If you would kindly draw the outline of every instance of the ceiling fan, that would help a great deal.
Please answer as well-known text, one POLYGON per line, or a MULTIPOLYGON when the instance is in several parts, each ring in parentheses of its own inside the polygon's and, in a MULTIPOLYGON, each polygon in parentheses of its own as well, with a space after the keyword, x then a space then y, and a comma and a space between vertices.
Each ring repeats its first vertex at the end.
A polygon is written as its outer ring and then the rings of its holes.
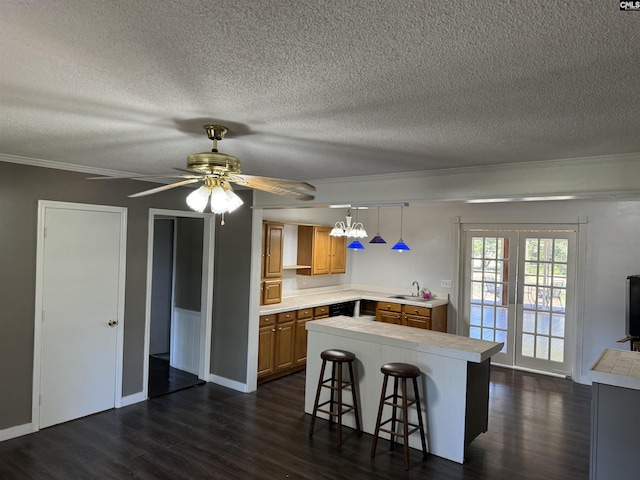
POLYGON ((275 178, 247 175, 242 173, 240 160, 235 157, 219 152, 217 148, 217 142, 223 139, 228 130, 225 126, 211 124, 203 125, 209 139, 213 141, 212 151, 188 155, 186 169, 175 168, 179 173, 167 175, 143 175, 123 177, 90 177, 89 180, 168 178, 182 178, 183 180, 130 195, 128 197, 139 197, 154 194, 170 189, 199 182, 204 184, 187 196, 187 202, 189 207, 202 213, 210 202, 212 213, 224 213, 229 212, 240 206, 243 202, 233 191, 230 183, 235 183, 239 185, 297 199, 307 201, 315 198, 309 193, 315 191, 315 187, 305 182, 275 178))

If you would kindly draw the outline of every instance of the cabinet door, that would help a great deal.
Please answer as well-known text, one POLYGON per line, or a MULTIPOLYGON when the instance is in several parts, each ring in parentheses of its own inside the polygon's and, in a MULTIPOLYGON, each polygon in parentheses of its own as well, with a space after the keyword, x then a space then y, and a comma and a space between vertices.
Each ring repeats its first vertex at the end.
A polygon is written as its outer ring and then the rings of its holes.
POLYGON ((282 280, 269 280, 263 282, 262 299, 262 305, 276 304, 281 302, 282 284, 282 280))
POLYGON ((341 274, 346 273, 346 237, 330 237, 330 273, 335 274, 341 274))
POLYGON ((313 253, 312 268, 312 275, 329 274, 331 271, 330 258, 330 238, 329 234, 331 230, 331 227, 325 227, 321 226, 319 227, 314 227, 313 253))
POLYGON ((270 374, 275 371, 275 346, 276 330, 275 325, 261 327, 259 330, 258 361, 258 369, 257 374, 259 378, 270 374))
POLYGON ((294 363, 296 365, 302 365, 306 363, 307 351, 307 335, 306 324, 310 319, 300 319, 295 322, 296 327, 295 336, 295 347, 294 356, 295 354, 294 363))
POLYGON ((395 324, 402 325, 402 314, 397 312, 393 312, 382 310, 377 310, 376 320, 378 321, 395 324))
POLYGON ((276 326, 275 355, 275 371, 291 368, 294 364, 294 350, 295 328, 295 321, 292 322, 280 323, 276 326))
POLYGON ((403 324, 407 326, 412 327, 426 329, 431 329, 431 321, 430 317, 422 316, 411 314, 404 314, 403 320, 403 324))
POLYGON ((431 330, 436 331, 443 332, 447 333, 447 323, 448 325, 447 316, 447 305, 442 305, 437 307, 436 307, 431 310, 431 330))
POLYGON ((282 278, 283 254, 284 224, 275 223, 265 223, 264 238, 265 236, 265 244, 263 278, 282 278))

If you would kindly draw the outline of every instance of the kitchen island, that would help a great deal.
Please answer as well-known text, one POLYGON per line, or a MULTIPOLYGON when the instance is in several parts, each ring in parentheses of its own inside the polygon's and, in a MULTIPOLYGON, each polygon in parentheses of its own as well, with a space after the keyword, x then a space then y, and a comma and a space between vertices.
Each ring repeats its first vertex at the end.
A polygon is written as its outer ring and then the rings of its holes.
POLYGON ((591 453, 590 458, 590 480, 599 480, 637 478, 638 471, 637 448, 638 426, 640 422, 640 411, 637 407, 640 403, 640 352, 606 349, 591 367, 590 372, 592 383, 591 453))
MULTIPOLYGON (((305 413, 312 413, 317 383, 321 365, 320 353, 324 350, 333 348, 351 351, 356 355, 355 371, 362 418, 362 429, 373 434, 383 378, 380 368, 385 362, 403 362, 418 366, 424 375, 418 380, 425 423, 428 449, 433 454, 463 464, 465 447, 479 434, 487 431, 488 423, 489 381, 490 357, 502 349, 502 343, 484 341, 450 334, 350 317, 339 316, 308 322, 306 326, 308 333, 307 367, 305 397, 305 413)), ((415 435, 410 438, 410 446, 421 449, 419 437, 415 435)), ((346 415, 343 419, 344 425, 354 428, 353 415, 346 415)))

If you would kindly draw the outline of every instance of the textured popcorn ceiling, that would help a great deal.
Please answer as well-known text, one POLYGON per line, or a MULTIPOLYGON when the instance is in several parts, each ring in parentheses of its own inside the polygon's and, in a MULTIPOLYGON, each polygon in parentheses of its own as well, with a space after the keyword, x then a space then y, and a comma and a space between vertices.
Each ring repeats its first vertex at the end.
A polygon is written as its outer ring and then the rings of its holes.
POLYGON ((188 154, 212 148, 200 125, 213 121, 228 125, 232 130, 219 149, 242 159, 245 173, 297 179, 314 179, 640 152, 640 12, 619 12, 619 2, 606 0, 559 1, 544 0, 512 1, 250 0, 99 0, 0 0, 0 154, 56 161, 120 171, 159 175, 184 166, 188 154))

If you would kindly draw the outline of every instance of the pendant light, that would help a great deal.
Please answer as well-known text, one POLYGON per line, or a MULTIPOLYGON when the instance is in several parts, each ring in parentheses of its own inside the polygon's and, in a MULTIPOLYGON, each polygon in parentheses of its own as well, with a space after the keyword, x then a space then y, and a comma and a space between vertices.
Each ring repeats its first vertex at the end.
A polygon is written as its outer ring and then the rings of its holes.
POLYGON ((380 218, 380 207, 378 207, 377 218, 377 232, 375 236, 371 239, 369 243, 372 244, 385 244, 387 243, 381 236, 379 232, 380 218))
POLYGON ((400 238, 399 240, 391 249, 400 253, 406 251, 410 251, 410 249, 407 244, 403 241, 402 237, 403 221, 403 207, 401 207, 401 225, 400 238))

